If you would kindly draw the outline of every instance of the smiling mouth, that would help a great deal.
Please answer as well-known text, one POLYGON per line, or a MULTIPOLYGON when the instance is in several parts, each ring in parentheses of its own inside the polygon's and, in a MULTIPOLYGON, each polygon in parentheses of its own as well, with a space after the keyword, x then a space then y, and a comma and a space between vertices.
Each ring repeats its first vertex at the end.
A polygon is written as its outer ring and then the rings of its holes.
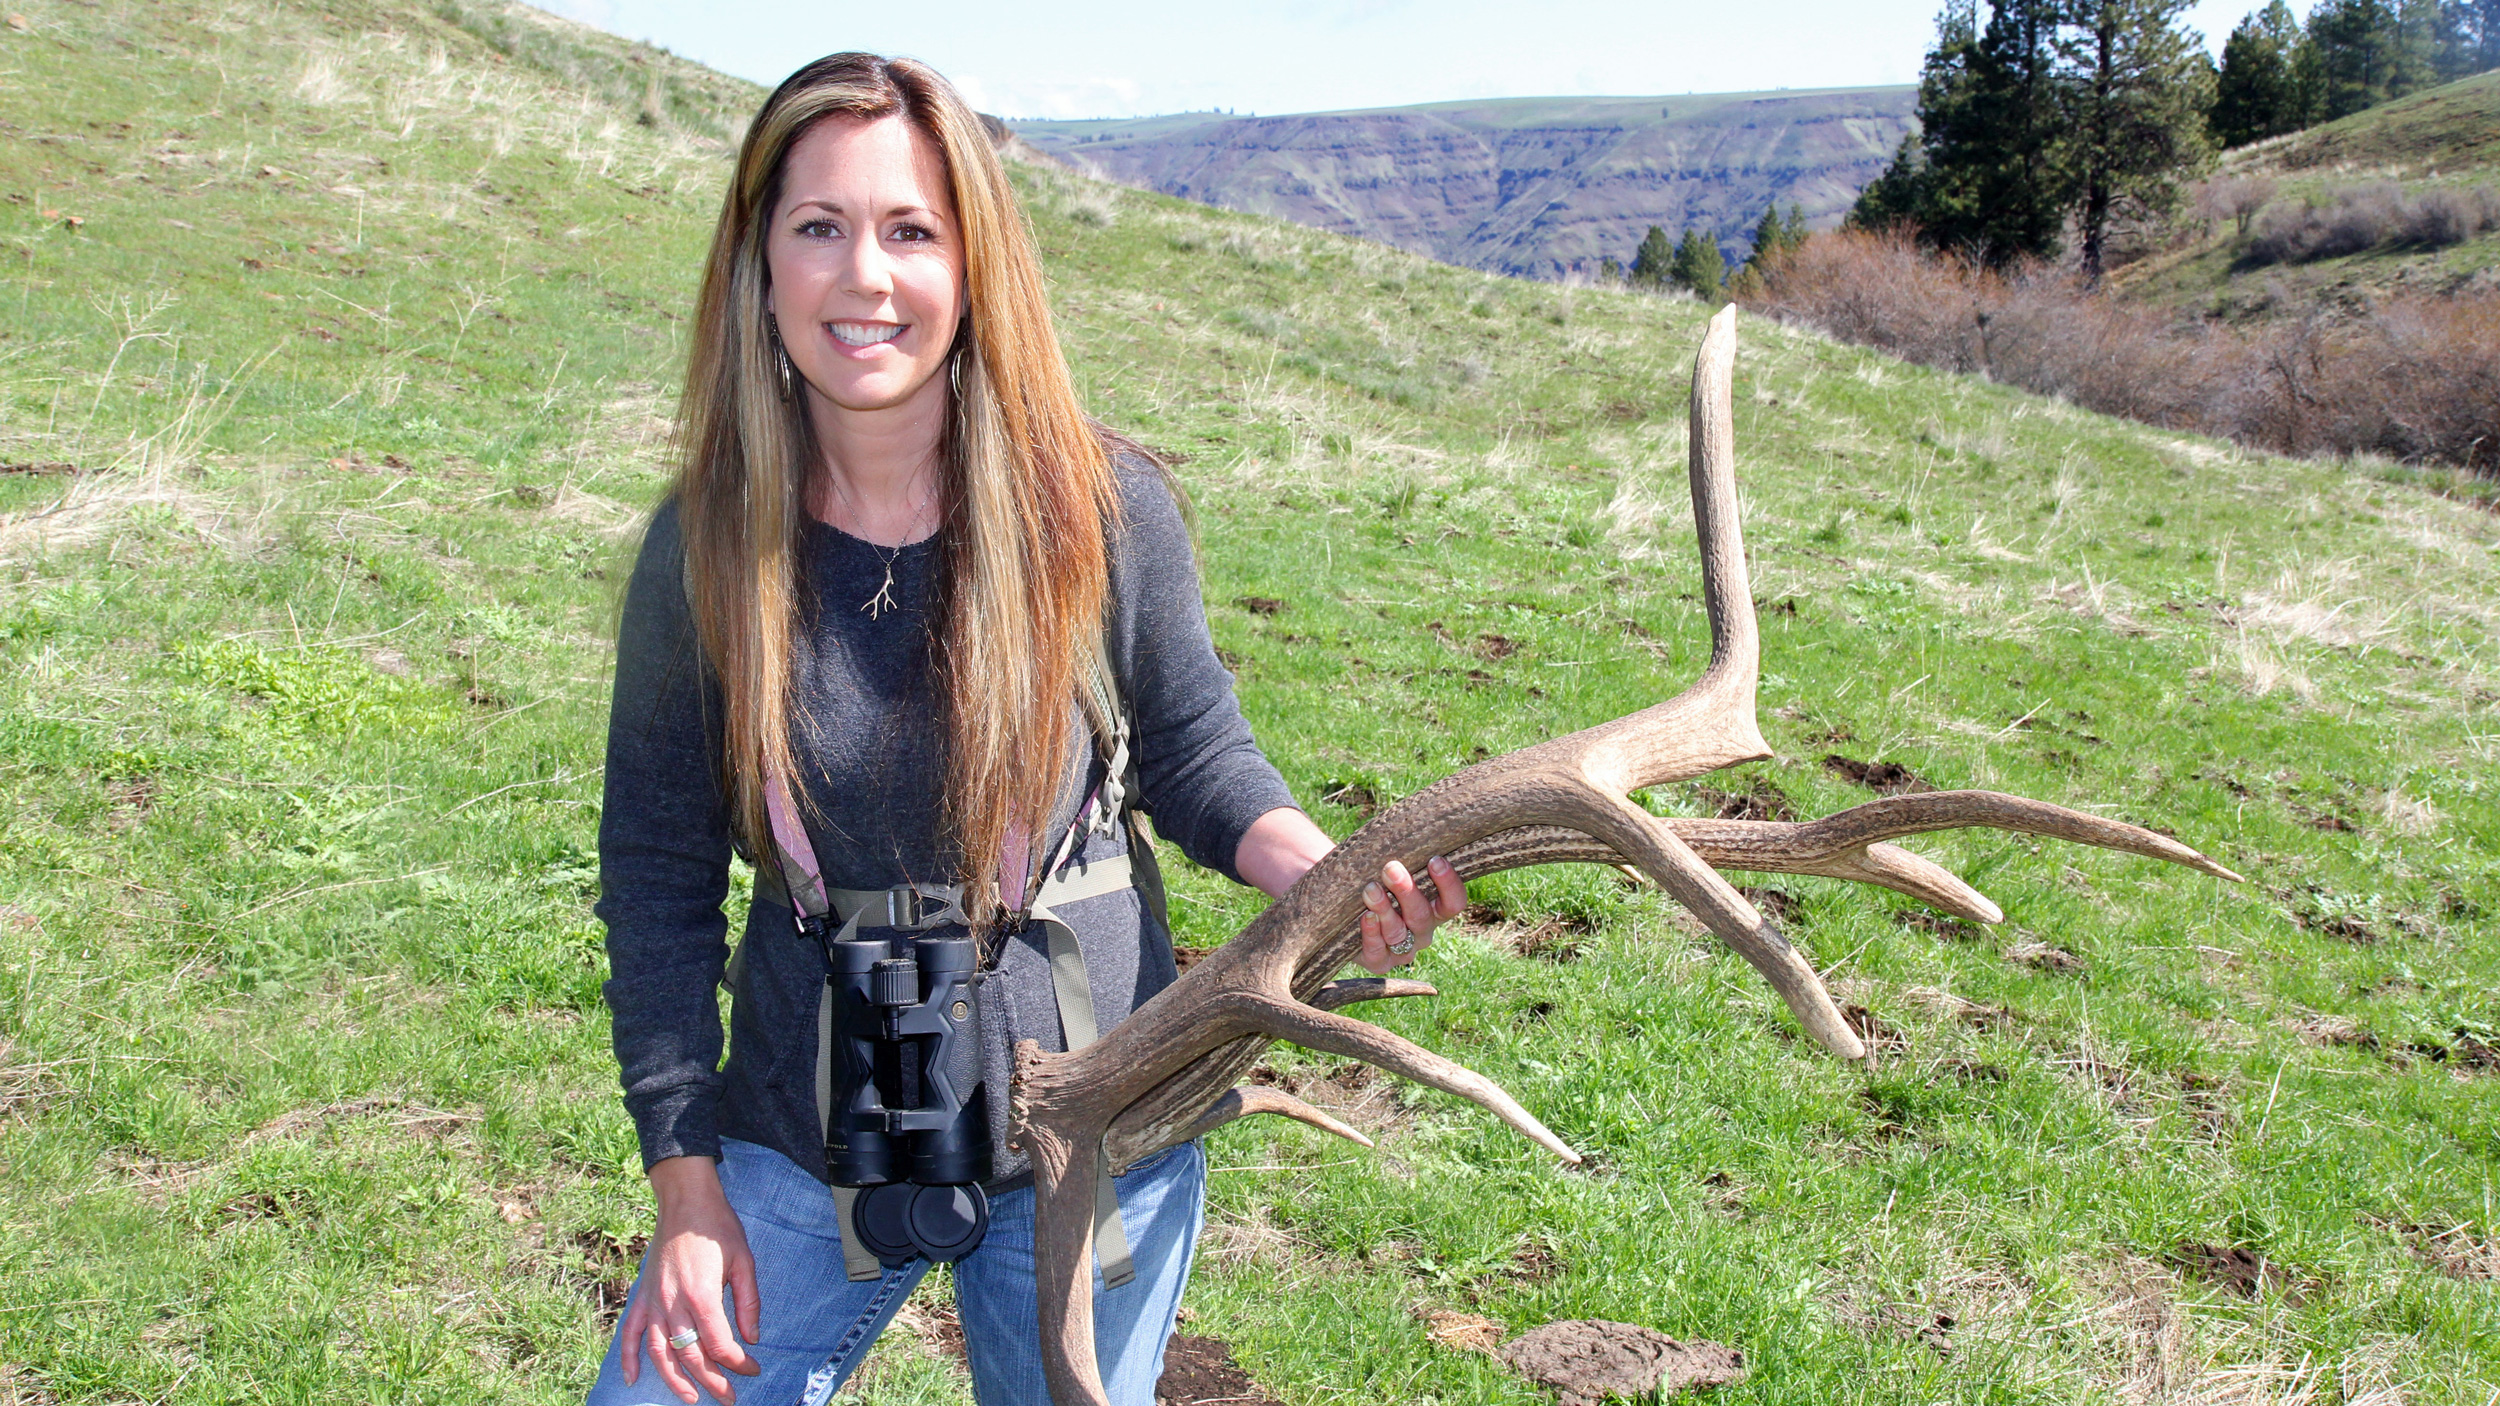
POLYGON ((881 344, 899 337, 905 329, 903 325, 844 322, 826 323, 827 328, 837 340, 848 346, 863 347, 881 344))

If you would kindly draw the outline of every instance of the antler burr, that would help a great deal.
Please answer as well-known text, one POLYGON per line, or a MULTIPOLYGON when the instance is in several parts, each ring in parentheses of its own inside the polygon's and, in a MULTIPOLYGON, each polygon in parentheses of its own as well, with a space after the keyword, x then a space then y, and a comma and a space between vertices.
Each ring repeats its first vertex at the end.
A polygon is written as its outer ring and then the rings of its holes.
POLYGON ((1031 1158, 1036 1180, 1036 1265, 1045 1369, 1056 1406, 1106 1406, 1093 1352, 1090 1247, 1097 1177, 1250 1113, 1277 1113, 1370 1145, 1360 1133, 1277 1089, 1235 1086, 1272 1040, 1352 1057, 1475 1102, 1569 1163, 1579 1156, 1498 1085, 1393 1033, 1335 1012, 1358 1001, 1433 993, 1426 983, 1401 979, 1331 980, 1358 952, 1362 886, 1392 858, 1416 869, 1432 854, 1448 855, 1465 878, 1548 862, 1626 865, 1647 875, 1764 975, 1811 1038, 1845 1060, 1866 1054, 1813 968, 1717 869, 1816 874, 1880 884, 1975 921, 2001 921, 2001 910, 1952 874, 1886 840, 1937 829, 1988 826, 2146 854, 2234 880, 2237 876, 2192 849, 2149 831, 2031 800, 1977 790, 1881 799, 1808 824, 1670 819, 1649 815, 1629 794, 1771 755, 1755 723, 1759 639, 1738 520, 1732 418, 1735 308, 1712 318, 1696 361, 1691 399, 1689 469, 1713 654, 1702 676, 1681 695, 1626 717, 1476 764, 1390 807, 1323 859, 1266 912, 1091 1046, 1065 1054, 1019 1044, 1011 1098, 1016 1143, 1031 1158))

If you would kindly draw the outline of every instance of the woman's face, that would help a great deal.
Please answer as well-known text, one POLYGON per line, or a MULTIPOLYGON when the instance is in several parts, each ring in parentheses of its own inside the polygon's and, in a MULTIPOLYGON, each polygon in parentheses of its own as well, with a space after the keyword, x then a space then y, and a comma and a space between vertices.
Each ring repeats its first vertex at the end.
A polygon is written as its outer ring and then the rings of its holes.
POLYGON ((765 245, 771 285, 770 302, 785 348, 811 391, 811 409, 856 412, 942 408, 948 390, 941 375, 965 305, 965 260, 944 166, 934 143, 899 116, 864 121, 838 117, 819 122, 794 144, 785 161, 783 189, 765 245))

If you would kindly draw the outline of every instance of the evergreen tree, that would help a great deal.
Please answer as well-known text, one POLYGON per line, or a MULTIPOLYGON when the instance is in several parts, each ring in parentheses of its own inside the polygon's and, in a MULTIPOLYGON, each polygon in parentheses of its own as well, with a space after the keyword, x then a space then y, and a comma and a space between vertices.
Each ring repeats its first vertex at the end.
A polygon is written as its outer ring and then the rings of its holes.
POLYGON ((2200 35, 2179 21, 2193 0, 2078 0, 2058 41, 2058 90, 2068 115, 2064 156, 2073 182, 2073 215, 2081 237, 2080 260, 2086 277, 2098 279, 2105 266, 2109 228, 2115 220, 2162 215, 2177 207, 2183 178, 2201 168, 2212 156, 2205 115, 2213 105, 2214 74, 2200 35))
POLYGON ((1688 227, 1674 250, 1669 275, 1672 282, 1691 291, 1706 300, 1721 296, 1726 279, 1726 265, 1716 239, 1688 227))
POLYGON ((2436 73, 2437 0, 2322 0, 2309 14, 2306 37, 2315 72, 2315 120, 2329 121, 2363 110, 2428 85, 2436 73))
POLYGON ((1860 192, 1843 224, 1851 229, 1878 230, 1901 225, 1918 226, 1925 208, 1928 180, 1925 151, 1918 132, 1906 133, 1886 169, 1860 192))
POLYGON ((1937 21, 1937 41, 1923 65, 1917 112, 1920 124, 1915 149, 1906 141, 1890 169, 1862 196, 1850 219, 1861 227, 1908 221, 1931 243, 1968 252, 1995 264, 2056 253, 2071 187, 2064 165, 2054 49, 2061 0, 1991 0, 1992 17, 1979 27, 1974 0, 1949 0, 1937 21))
POLYGON ((1793 202, 1784 216, 1775 201, 1766 208, 1753 233, 1747 267, 1759 269, 1768 260, 1775 258, 1802 243, 1807 233, 1802 209, 1793 202))
POLYGON ((1630 281, 1636 287, 1659 288, 1667 285, 1675 255, 1674 245, 1661 226, 1652 225, 1648 230, 1637 250, 1631 269, 1630 281))
POLYGON ((2443 80, 2452 80, 2500 67, 2500 0, 2448 0, 2443 7, 2443 40, 2439 72, 2443 80))
POLYGON ((2295 57, 2301 38, 2300 29, 2285 0, 2274 0, 2263 10, 2248 14, 2226 39, 2210 124, 2215 140, 2226 148, 2297 130, 2308 123, 2295 66, 2295 57))

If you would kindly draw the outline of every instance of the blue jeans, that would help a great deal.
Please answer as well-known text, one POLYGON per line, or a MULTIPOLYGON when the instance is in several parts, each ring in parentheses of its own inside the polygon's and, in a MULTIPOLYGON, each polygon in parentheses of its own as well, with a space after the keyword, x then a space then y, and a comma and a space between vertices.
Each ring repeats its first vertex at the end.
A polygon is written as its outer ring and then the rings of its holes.
MULTIPOLYGON (((844 1274, 838 1219, 829 1191, 785 1156, 756 1144, 724 1139, 718 1174, 756 1262, 762 1340, 747 1349, 763 1370, 758 1377, 730 1376, 741 1406, 823 1406, 848 1377, 927 1271, 920 1260, 870 1281, 850 1282, 844 1274)), ((1094 1274, 1096 1360, 1112 1406, 1153 1406, 1153 1392, 1202 1223, 1206 1165, 1197 1144, 1183 1144, 1140 1164, 1116 1180, 1123 1227, 1131 1246, 1137 1278, 1109 1291, 1094 1274)), ((983 1406, 1051 1406, 1040 1358, 1033 1248, 1033 1192, 1028 1188, 995 1197, 984 1243, 953 1267, 956 1294, 976 1400, 983 1406)), ((587 1406, 683 1406, 646 1360, 634 1385, 623 1382, 619 1344, 612 1340, 587 1406)))

